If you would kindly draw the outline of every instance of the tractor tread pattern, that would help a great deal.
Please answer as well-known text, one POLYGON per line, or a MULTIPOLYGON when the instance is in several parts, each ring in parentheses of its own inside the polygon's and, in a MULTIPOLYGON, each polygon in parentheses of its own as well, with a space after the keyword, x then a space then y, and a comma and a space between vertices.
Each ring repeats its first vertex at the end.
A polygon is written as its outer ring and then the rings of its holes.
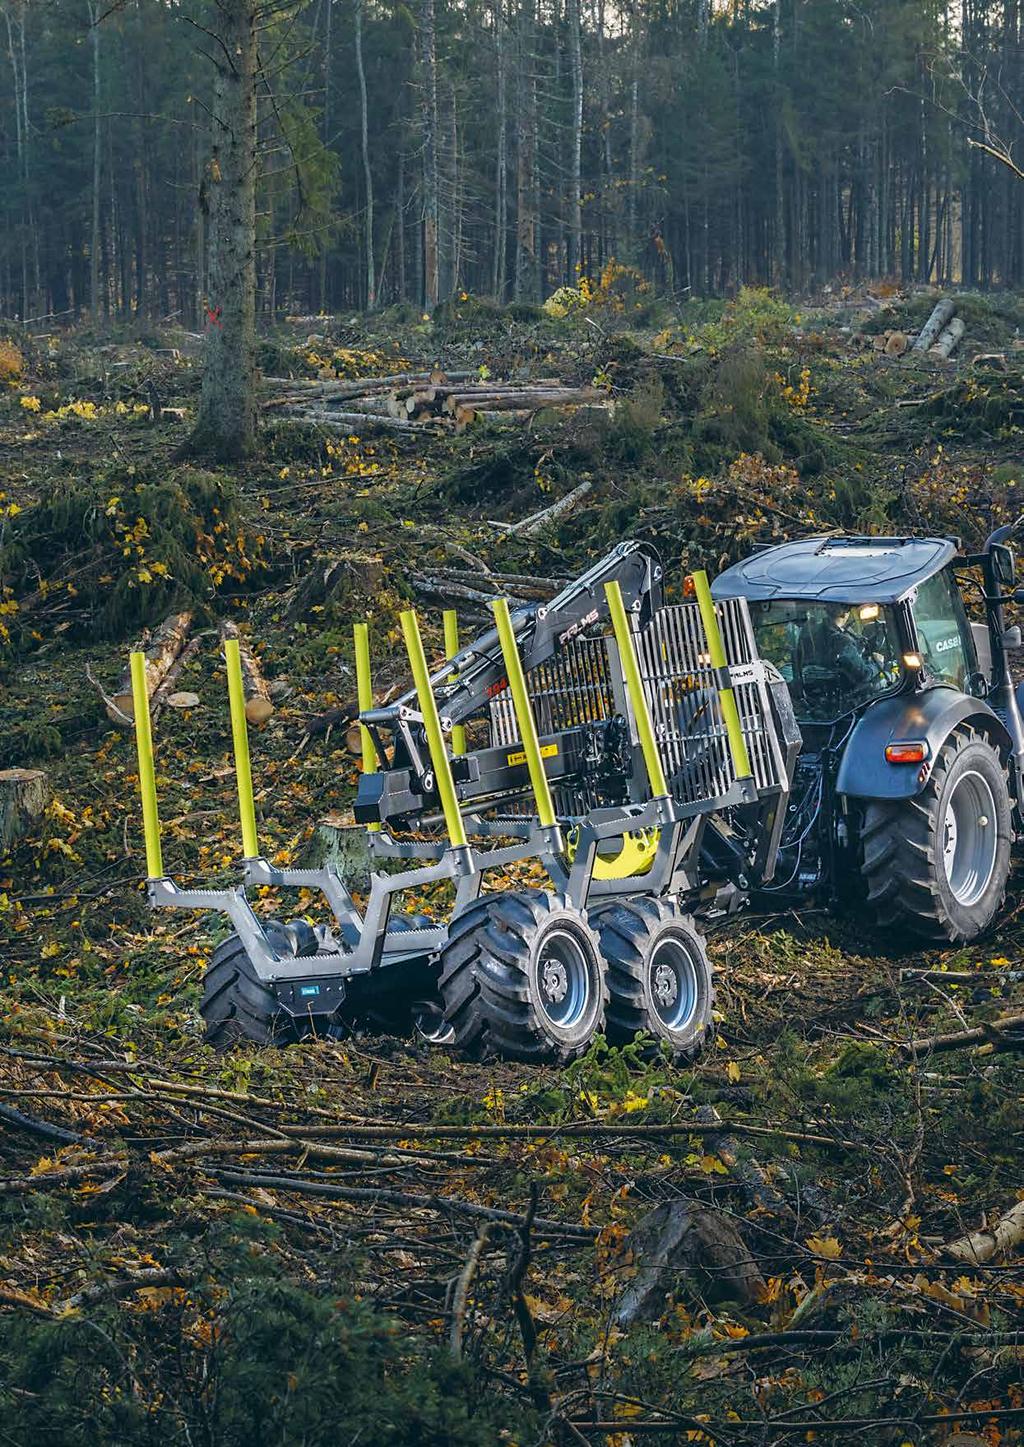
MULTIPOLYGON (((971 743, 990 745, 988 739, 965 723, 954 730, 938 756, 924 791, 918 797, 890 802, 872 802, 867 807, 861 832, 862 859, 861 871, 867 885, 868 904, 873 908, 877 926, 883 930, 904 930, 926 941, 961 943, 971 937, 950 918, 940 896, 937 874, 941 822, 935 817, 942 790, 955 757, 971 743)), ((1005 881, 992 915, 999 913, 1005 893, 1005 881)), ((1005 778, 1005 765, 999 764, 1005 778)))
MULTIPOLYGON (((617 900, 602 907, 593 920, 600 936, 602 955, 606 964, 610 1000, 607 1013, 607 1034, 612 1043, 625 1043, 642 1033, 653 1036, 659 1034, 652 1026, 644 981, 653 936, 665 924, 676 921, 691 934, 706 959, 706 940, 697 929, 692 916, 683 913, 673 901, 649 896, 635 896, 617 900)), ((709 985, 705 1010, 691 1041, 682 1048, 672 1048, 675 1060, 692 1058, 699 1053, 711 1022, 715 996, 713 985, 709 985)))
POLYGON ((216 947, 204 979, 204 993, 199 1009, 206 1026, 206 1041, 218 1050, 246 1041, 262 1045, 277 1045, 285 1043, 289 1032, 281 1026, 288 1024, 274 997, 254 974, 244 945, 237 935, 233 935, 216 947))
MULTIPOLYGON (((242 941, 236 933, 216 945, 204 978, 200 1012, 205 1024, 205 1041, 219 1051, 244 1041, 267 1046, 283 1046, 303 1038, 305 1026, 283 1010, 271 990, 259 980, 242 941)), ((316 938, 302 921, 289 927, 270 920, 263 926, 277 949, 296 954, 299 939, 305 945, 316 938)))
MULTIPOLYGON (((591 1038, 603 1025, 604 1008, 593 1031, 577 1045, 554 1041, 538 1027, 536 1011, 531 996, 527 972, 532 939, 549 913, 567 907, 564 900, 538 890, 514 892, 496 892, 481 896, 452 921, 442 958, 439 986, 445 1009, 445 1018, 455 1031, 454 1047, 478 1059, 493 1055, 524 1061, 565 1063, 582 1053, 591 1038)), ((595 957, 600 958, 597 936, 591 931, 595 957)), ((578 922, 589 929, 581 915, 578 922)))

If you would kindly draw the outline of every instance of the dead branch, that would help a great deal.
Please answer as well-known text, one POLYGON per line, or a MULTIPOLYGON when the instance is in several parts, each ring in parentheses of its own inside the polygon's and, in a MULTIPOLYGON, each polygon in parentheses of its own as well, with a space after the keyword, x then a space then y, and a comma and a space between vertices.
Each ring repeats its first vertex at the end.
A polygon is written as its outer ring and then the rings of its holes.
POLYGON ((514 524, 509 524, 491 520, 490 525, 509 535, 532 537, 548 523, 555 521, 591 490, 592 483, 589 479, 584 481, 550 506, 514 524))
MULTIPOLYGON (((258 1185, 281 1191, 324 1196, 330 1198, 420 1209, 443 1214, 450 1211, 467 1217, 521 1228, 525 1217, 521 1214, 498 1208, 493 1208, 446 1196, 421 1194, 393 1190, 346 1186, 331 1182, 294 1177, 241 1172, 214 1168, 211 1172, 219 1178, 240 1185, 258 1185)), ((532 1223, 534 1231, 543 1237, 591 1242, 600 1234, 599 1228, 537 1218, 532 1223)))
POLYGON ((457 1282, 453 1300, 451 1325, 449 1339, 451 1353, 456 1361, 462 1360, 465 1319, 470 1294, 490 1232, 490 1223, 485 1223, 480 1229, 472 1244, 465 1264, 457 1282))
POLYGON ((1024 1035, 1016 1032, 1024 1032, 1024 1013, 1004 1016, 967 1030, 901 1042, 899 1047, 904 1053, 912 1055, 928 1054, 989 1044, 996 1049, 1024 1049, 1024 1035))

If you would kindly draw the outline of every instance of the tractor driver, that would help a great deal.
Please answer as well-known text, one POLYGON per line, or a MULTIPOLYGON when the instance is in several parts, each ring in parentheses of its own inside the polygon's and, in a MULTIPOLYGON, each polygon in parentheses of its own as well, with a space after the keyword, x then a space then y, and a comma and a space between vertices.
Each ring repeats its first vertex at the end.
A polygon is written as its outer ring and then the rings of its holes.
POLYGON ((797 669, 806 690, 807 685, 829 686, 830 690, 846 696, 856 695, 878 678, 879 662, 866 652, 864 639, 855 627, 852 607, 834 611, 828 609, 816 620, 809 619, 801 630, 797 648, 797 669))

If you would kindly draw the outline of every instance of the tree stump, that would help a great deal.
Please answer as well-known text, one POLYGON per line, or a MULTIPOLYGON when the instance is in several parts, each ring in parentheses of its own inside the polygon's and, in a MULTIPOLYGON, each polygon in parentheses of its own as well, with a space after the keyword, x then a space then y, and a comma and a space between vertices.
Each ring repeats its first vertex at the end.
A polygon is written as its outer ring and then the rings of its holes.
POLYGON ((667 1200, 641 1219, 622 1246, 636 1273, 625 1285, 615 1311, 615 1323, 621 1327, 660 1318, 672 1296, 679 1292, 708 1301, 734 1300, 748 1306, 757 1300, 765 1284, 758 1266, 728 1214, 690 1199, 667 1200))
POLYGON ((19 840, 26 835, 43 816, 51 796, 49 778, 44 771, 16 768, 0 771, 0 857, 8 853, 19 840))
POLYGON ((317 868, 329 865, 336 867, 347 888, 365 891, 369 886, 372 863, 367 832, 363 825, 355 823, 351 815, 332 813, 320 820, 303 862, 308 867, 317 868))

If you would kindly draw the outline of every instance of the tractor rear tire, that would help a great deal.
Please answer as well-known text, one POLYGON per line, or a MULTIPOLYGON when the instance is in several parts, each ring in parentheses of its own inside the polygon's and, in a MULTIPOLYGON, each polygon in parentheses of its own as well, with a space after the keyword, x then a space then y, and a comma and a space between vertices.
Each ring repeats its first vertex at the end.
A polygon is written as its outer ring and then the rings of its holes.
POLYGON ((455 1047, 479 1058, 493 1055, 530 1062, 566 1063, 581 1055, 604 1024, 607 996, 598 938, 585 915, 562 898, 541 891, 495 892, 478 899, 453 920, 441 959, 440 990, 455 1047))
MULTIPOLYGON (((283 1010, 270 988, 261 981, 240 937, 234 933, 215 948, 203 981, 204 991, 199 1009, 206 1026, 205 1039, 219 1051, 244 1041, 264 1046, 283 1046, 308 1037, 311 1032, 311 1022, 296 1019, 283 1010)), ((316 933, 302 920, 287 924, 271 920, 262 926, 271 943, 281 956, 316 954, 318 944, 316 933)))
POLYGON ((926 787, 918 796, 904 800, 868 803, 862 828, 862 871, 880 928, 904 931, 925 939, 955 944, 966 943, 980 936, 995 920, 1003 903, 1009 871, 1013 829, 1007 771, 998 750, 987 737, 964 724, 952 733, 939 754, 926 787))
POLYGON ((670 900, 636 895, 607 905, 595 916, 610 994, 607 1016, 607 1036, 612 1043, 625 1044, 641 1034, 649 1036, 657 1049, 667 1049, 675 1061, 691 1060, 700 1050, 711 1026, 714 1001, 712 970, 703 936, 697 931, 693 919, 670 900))

